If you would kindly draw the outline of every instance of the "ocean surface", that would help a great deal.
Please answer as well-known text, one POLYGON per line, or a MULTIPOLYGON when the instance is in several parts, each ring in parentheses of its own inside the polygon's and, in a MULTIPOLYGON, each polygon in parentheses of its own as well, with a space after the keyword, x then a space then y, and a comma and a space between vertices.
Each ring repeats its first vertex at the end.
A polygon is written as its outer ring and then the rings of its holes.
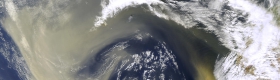
POLYGON ((276 0, 0 0, 0 80, 246 80, 280 80, 280 37, 279 33, 280 19, 280 1, 276 0))

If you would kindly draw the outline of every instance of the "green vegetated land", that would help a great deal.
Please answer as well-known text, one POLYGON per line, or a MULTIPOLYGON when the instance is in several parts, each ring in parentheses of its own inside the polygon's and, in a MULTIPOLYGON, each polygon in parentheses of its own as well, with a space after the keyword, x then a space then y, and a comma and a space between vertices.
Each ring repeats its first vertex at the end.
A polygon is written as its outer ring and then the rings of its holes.
POLYGON ((277 26, 280 26, 280 6, 275 6, 271 8, 270 7, 269 12, 272 12, 274 16, 274 20, 276 21, 277 26))

